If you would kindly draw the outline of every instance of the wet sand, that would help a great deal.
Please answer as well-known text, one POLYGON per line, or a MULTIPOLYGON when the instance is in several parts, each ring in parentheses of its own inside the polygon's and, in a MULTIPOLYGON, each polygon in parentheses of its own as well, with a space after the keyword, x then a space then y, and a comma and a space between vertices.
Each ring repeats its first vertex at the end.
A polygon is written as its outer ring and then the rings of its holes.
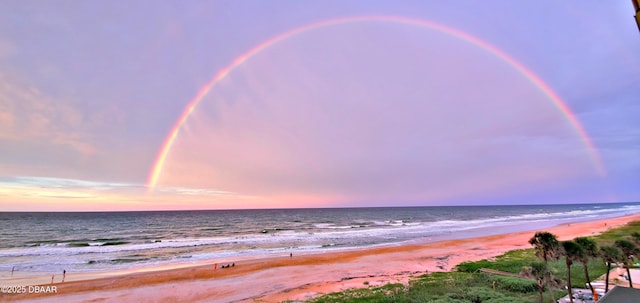
MULTIPOLYGON (((407 245, 354 250, 350 251, 276 257, 253 260, 239 260, 231 268, 221 268, 221 262, 214 271, 213 263, 200 266, 128 273, 123 275, 98 278, 67 273, 67 280, 72 282, 48 284, 44 286, 56 286, 56 293, 0 294, 0 302, 14 301, 41 302, 53 301, 74 302, 279 302, 287 300, 300 301, 326 293, 357 287, 377 286, 389 283, 406 283, 413 277, 436 271, 448 271, 461 262, 480 260, 496 256, 510 250, 530 248, 528 241, 536 231, 530 231, 475 238, 443 241, 416 245, 407 245), (89 280, 76 280, 80 278, 89 280)), ((595 221, 566 224, 544 229, 557 235, 560 241, 580 236, 588 236, 640 219, 640 213, 622 217, 595 221)))

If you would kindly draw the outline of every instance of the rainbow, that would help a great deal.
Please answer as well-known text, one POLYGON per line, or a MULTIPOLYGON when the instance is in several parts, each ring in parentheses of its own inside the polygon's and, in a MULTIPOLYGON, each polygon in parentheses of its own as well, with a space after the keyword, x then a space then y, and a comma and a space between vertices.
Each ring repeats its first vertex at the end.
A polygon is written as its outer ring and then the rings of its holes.
POLYGON ((371 21, 389 22, 423 27, 441 32, 460 39, 487 51, 508 64, 520 73, 547 96, 564 116, 575 130, 586 147, 594 165, 601 176, 605 176, 606 172, 598 151, 582 125, 568 107, 554 91, 533 72, 516 60, 494 46, 486 42, 459 30, 433 22, 405 17, 393 16, 376 15, 372 16, 358 16, 327 20, 308 24, 280 34, 261 43, 236 58, 227 66, 214 75, 214 77, 201 88, 196 95, 188 104, 163 142, 148 176, 147 185, 148 191, 152 192, 158 182, 168 155, 183 125, 201 101, 215 85, 226 77, 229 73, 252 57, 273 45, 284 40, 311 30, 348 23, 371 21))

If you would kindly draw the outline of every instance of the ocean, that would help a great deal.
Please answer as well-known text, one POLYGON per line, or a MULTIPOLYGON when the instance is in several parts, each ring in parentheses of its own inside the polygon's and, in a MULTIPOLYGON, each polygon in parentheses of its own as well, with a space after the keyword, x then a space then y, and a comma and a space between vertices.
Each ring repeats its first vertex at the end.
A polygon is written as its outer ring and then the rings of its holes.
POLYGON ((42 274, 66 272, 85 273, 151 267, 230 262, 237 260, 351 249, 377 246, 427 242, 548 228, 558 224, 608 218, 640 212, 640 203, 503 206, 409 207, 301 209, 182 211, 116 212, 0 212, 0 277, 6 278, 13 269, 22 273, 42 274))

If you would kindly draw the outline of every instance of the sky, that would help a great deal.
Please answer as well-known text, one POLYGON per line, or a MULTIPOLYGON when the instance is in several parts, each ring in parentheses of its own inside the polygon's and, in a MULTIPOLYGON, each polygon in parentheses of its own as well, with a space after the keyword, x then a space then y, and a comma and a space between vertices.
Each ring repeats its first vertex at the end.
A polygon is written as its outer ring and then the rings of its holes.
POLYGON ((290 1, 26 1, 0 1, 0 211, 87 211, 459 205, 490 205, 640 202, 640 105, 637 101, 640 82, 640 36, 631 1, 290 1))

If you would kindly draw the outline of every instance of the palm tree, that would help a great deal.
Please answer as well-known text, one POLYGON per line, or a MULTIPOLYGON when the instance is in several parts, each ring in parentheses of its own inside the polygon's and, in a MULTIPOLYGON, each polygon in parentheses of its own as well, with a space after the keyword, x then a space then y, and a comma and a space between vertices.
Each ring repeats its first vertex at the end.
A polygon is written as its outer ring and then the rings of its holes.
POLYGON ((634 255, 638 253, 638 249, 636 245, 630 241, 622 239, 615 241, 614 245, 621 251, 624 263, 626 269, 629 282, 630 288, 633 288, 633 285, 630 273, 630 269, 631 261, 634 255))
POLYGON ((606 278, 605 287, 605 294, 609 289, 609 272, 610 274, 612 264, 617 262, 621 259, 621 255, 619 250, 615 247, 611 246, 604 246, 600 248, 600 256, 605 262, 607 266, 606 278))
POLYGON ((547 264, 549 259, 558 259, 560 246, 556 236, 554 234, 544 231, 542 232, 536 232, 534 236, 528 241, 535 248, 536 252, 536 256, 543 259, 545 264, 547 264))
POLYGON ((571 303, 573 303, 573 296, 571 282, 571 266, 574 260, 576 260, 580 255, 584 254, 580 245, 573 241, 569 240, 570 241, 564 241, 560 242, 562 249, 562 253, 565 257, 566 264, 567 268, 567 289, 571 303))
POLYGON ((521 271, 520 275, 527 278, 534 278, 537 282, 538 289, 539 295, 539 302, 542 303, 544 299, 543 296, 544 287, 552 284, 556 284, 556 280, 551 270, 546 263, 540 262, 533 262, 528 266, 524 266, 521 271))
POLYGON ((591 239, 584 237, 579 237, 573 240, 582 248, 582 253, 578 256, 577 260, 582 263, 586 281, 593 295, 595 292, 590 279, 588 271, 588 265, 589 259, 594 258, 598 256, 598 248, 596 242, 591 239))

